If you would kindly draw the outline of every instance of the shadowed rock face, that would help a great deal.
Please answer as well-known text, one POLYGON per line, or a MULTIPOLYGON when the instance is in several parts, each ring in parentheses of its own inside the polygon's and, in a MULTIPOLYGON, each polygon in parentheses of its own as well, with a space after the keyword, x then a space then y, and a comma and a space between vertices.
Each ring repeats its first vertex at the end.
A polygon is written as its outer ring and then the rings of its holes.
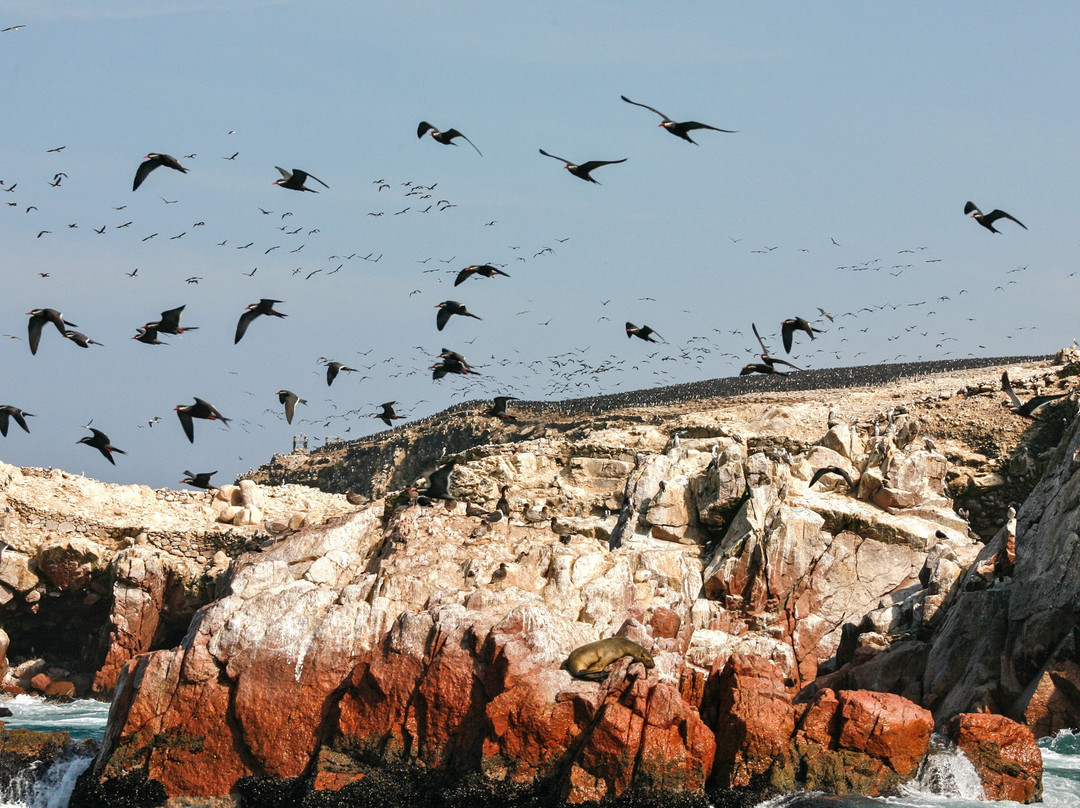
MULTIPOLYGON (((1002 473, 1008 487, 1007 457, 990 462, 989 441, 1012 447, 1022 434, 992 394, 1001 368, 910 381, 888 391, 760 392, 735 402, 711 401, 585 416, 494 423, 491 441, 452 456, 451 501, 421 507, 404 493, 381 496, 378 487, 407 474, 404 448, 430 439, 402 429, 401 456, 388 456, 374 498, 349 515, 281 535, 231 562, 216 599, 196 612, 182 641, 136 656, 118 668, 114 712, 93 777, 101 781, 137 774, 161 783, 170 795, 224 796, 245 778, 312 778, 321 788, 350 787, 372 761, 421 765, 433 771, 476 772, 491 781, 548 784, 557 796, 585 802, 647 787, 699 792, 707 786, 761 790, 794 786, 888 794, 919 765, 933 724, 926 693, 973 693, 987 669, 970 674, 959 656, 929 676, 932 642, 955 618, 950 604, 987 550, 952 509, 953 456, 973 474, 1002 473), (605 682, 575 681, 562 667, 570 651, 586 643, 617 634, 646 647, 657 664, 650 670, 628 657, 615 662, 605 682), (510 518, 484 519, 505 491, 510 518), (852 482, 835 473, 811 483, 818 468, 842 468, 852 482)), ((148 622, 164 589, 147 586, 124 596, 148 622)), ((309 456, 288 461, 309 470, 322 466, 309 456)), ((969 709, 958 695, 949 715, 969 709)), ((458 411, 447 422, 481 418, 458 411)), ((980 619, 999 619, 989 603, 980 619)), ((1016 543, 1016 569, 1025 553, 1016 543)))

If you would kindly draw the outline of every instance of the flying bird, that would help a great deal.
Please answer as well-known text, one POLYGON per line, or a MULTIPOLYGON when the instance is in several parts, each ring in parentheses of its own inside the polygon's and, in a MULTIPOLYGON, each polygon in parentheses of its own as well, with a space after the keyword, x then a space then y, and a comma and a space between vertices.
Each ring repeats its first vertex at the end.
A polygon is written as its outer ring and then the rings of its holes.
POLYGON ((335 361, 326 362, 327 372, 327 385, 330 386, 341 371, 356 372, 356 369, 345 366, 343 363, 335 361))
POLYGON ((251 322, 260 315, 270 315, 283 318, 288 315, 273 310, 273 305, 284 301, 271 299, 261 299, 258 303, 247 306, 245 311, 240 317, 237 326, 234 339, 234 344, 238 343, 243 337, 251 322))
POLYGON ((448 374, 458 374, 465 375, 471 373, 476 373, 461 354, 444 348, 438 357, 443 361, 428 368, 433 371, 432 376, 433 380, 437 380, 442 378, 448 374))
POLYGON ((625 102, 648 109, 661 117, 664 121, 659 125, 669 132, 691 143, 698 145, 686 134, 690 131, 702 129, 734 134, 735 130, 727 130, 721 129, 694 121, 676 122, 658 110, 650 106, 632 101, 625 96, 620 96, 625 102))
POLYGON ((148 324, 145 326, 137 327, 137 334, 130 338, 149 345, 162 345, 166 343, 158 339, 158 331, 155 324, 148 324))
POLYGON ((186 331, 197 330, 198 327, 189 326, 182 328, 180 326, 180 319, 186 304, 163 312, 162 311, 160 321, 152 323, 147 323, 145 327, 149 328, 152 327, 156 328, 157 332, 164 334, 178 335, 182 334, 186 331))
POLYGON ((198 418, 210 420, 220 420, 227 426, 229 421, 211 404, 195 396, 193 405, 180 405, 174 408, 190 443, 194 443, 194 432, 193 419, 198 418))
POLYGON ((806 319, 799 317, 785 319, 781 325, 782 339, 786 354, 791 352, 793 340, 793 335, 796 330, 802 331, 808 334, 813 341, 816 333, 825 333, 823 330, 814 328, 806 319))
POLYGON ((26 413, 19 408, 11 405, 0 406, 0 436, 7 437, 9 425, 9 420, 13 419, 25 432, 29 433, 30 431, 25 420, 27 416, 33 417, 33 413, 26 413))
POLYGON ((481 318, 467 310, 464 304, 451 300, 446 300, 436 306, 439 310, 437 317, 437 330, 442 331, 452 315, 458 315, 471 317, 480 320, 481 318))
POLYGON ((1015 414, 1036 420, 1036 411, 1053 401, 1065 397, 1069 393, 1035 396, 1025 402, 1021 402, 1011 385, 1006 370, 1001 376, 1001 387, 1010 400, 1002 404, 1015 414))
POLYGON ((88 348, 90 344, 102 346, 103 344, 92 339, 81 332, 69 329, 64 331, 64 336, 69 339, 82 348, 88 348))
POLYGON ((427 480, 427 486, 417 490, 419 503, 423 497, 429 500, 440 499, 453 499, 449 494, 450 475, 455 465, 454 460, 425 475, 427 480))
POLYGON ((218 471, 194 473, 185 469, 185 479, 181 480, 180 483, 207 490, 216 488, 210 482, 210 478, 218 471))
POLYGON ((291 190, 304 191, 319 193, 315 190, 304 186, 306 181, 310 176, 310 178, 329 188, 324 182, 304 171, 298 169, 294 169, 290 172, 278 166, 275 166, 282 175, 282 179, 277 180, 271 183, 291 190))
POLYGON ((288 390, 279 390, 277 393, 279 402, 285 406, 285 411, 287 423, 292 424, 296 403, 307 404, 307 401, 299 398, 296 394, 288 390))
POLYGON ((393 426, 393 421, 399 419, 405 418, 405 416, 396 414, 393 406, 397 401, 390 401, 380 405, 380 412, 375 413, 373 417, 380 418, 388 426, 393 426))
POLYGON ((512 415, 507 412, 507 405, 510 400, 519 400, 515 396, 496 396, 493 400, 493 405, 486 411, 486 415, 497 417, 506 420, 516 420, 515 416, 512 415))
POLYGON ((764 363, 752 363, 744 366, 741 370, 739 375, 742 376, 758 373, 758 374, 786 376, 788 374, 782 371, 778 370, 772 365, 764 363))
POLYGON ((186 174, 188 169, 184 168, 174 157, 166 154, 150 153, 145 156, 145 161, 140 164, 135 175, 133 185, 133 191, 137 190, 149 174, 154 170, 160 166, 165 166, 186 174))
POLYGON ((964 213, 968 214, 980 224, 994 234, 1001 232, 993 227, 993 223, 1002 218, 1010 220, 1021 226, 1022 228, 1027 229, 1019 220, 1007 213, 999 209, 995 209, 988 214, 984 214, 975 206, 973 202, 969 201, 965 204, 964 213))
POLYGON ((472 265, 461 270, 455 279, 454 286, 458 286, 470 277, 476 275, 491 278, 497 275, 509 277, 507 273, 491 265, 472 265))
POLYGON ((59 311, 49 308, 38 308, 27 313, 30 317, 28 324, 28 341, 32 354, 36 354, 40 339, 43 326, 46 322, 52 322, 61 334, 66 336, 67 326, 74 326, 78 324, 64 322, 63 316, 59 311))
POLYGON ((625 326, 625 330, 628 338, 635 336, 646 341, 655 343, 657 340, 652 339, 653 333, 663 341, 662 337, 650 327, 646 325, 639 327, 630 322, 626 322, 625 326))
POLYGON ((418 127, 417 132, 418 138, 422 138, 425 133, 429 133, 438 142, 445 145, 457 145, 452 142, 454 139, 459 137, 467 142, 482 156, 480 150, 464 135, 459 131, 452 128, 443 132, 441 132, 432 125, 425 121, 421 121, 418 127))
POLYGON ((85 444, 94 448, 98 449, 101 453, 111 464, 115 465, 115 461, 112 456, 113 451, 122 454, 126 454, 125 451, 111 445, 109 436, 105 433, 95 428, 88 427, 93 434, 77 441, 78 444, 85 444))
POLYGON ((768 350, 754 323, 752 323, 752 328, 755 335, 758 340, 762 350, 760 357, 763 363, 771 367, 777 364, 781 364, 797 370, 801 369, 786 360, 770 356, 768 350))
POLYGON ((540 154, 564 162, 566 169, 575 176, 584 180, 600 184, 589 175, 594 170, 603 166, 625 162, 627 158, 610 161, 589 161, 580 165, 548 153, 542 149, 539 149, 540 154))

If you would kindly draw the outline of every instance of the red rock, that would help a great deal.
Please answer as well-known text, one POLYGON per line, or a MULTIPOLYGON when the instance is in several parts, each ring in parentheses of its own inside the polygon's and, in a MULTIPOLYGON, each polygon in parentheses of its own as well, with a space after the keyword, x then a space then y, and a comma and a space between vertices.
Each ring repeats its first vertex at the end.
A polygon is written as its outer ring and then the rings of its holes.
POLYGON ((68 681, 53 681, 45 688, 44 692, 45 696, 52 698, 70 699, 75 697, 76 691, 74 684, 68 681))
POLYGON ((1069 660, 1057 659, 1042 673, 1033 689, 1023 714, 1023 721, 1037 737, 1051 736, 1064 729, 1080 725, 1080 701, 1075 697, 1080 691, 1080 666, 1069 660))
POLYGON ((682 621, 678 613, 669 607, 662 606, 653 610, 649 623, 652 636, 656 638, 676 638, 682 626, 682 621))
POLYGON ((50 677, 43 673, 38 673, 31 678, 29 682, 31 689, 44 693, 52 683, 52 681, 50 677))
POLYGON ((948 724, 947 733, 974 765, 982 781, 986 800, 1011 800, 1025 804, 1042 800, 1042 758, 1033 733, 1028 728, 1001 715, 980 713, 966 713, 955 716, 948 724))
POLYGON ((841 691, 838 695, 840 703, 840 732, 838 738, 838 747, 866 753, 883 760, 893 770, 905 777, 913 775, 926 753, 934 724, 930 712, 896 694, 861 691, 841 691))
POLYGON ((727 787, 745 786, 750 784, 752 778, 767 772, 776 757, 788 750, 795 727, 794 709, 780 669, 771 661, 754 656, 736 654, 732 656, 718 676, 715 705, 703 705, 703 711, 715 718, 716 757, 715 770, 721 784, 727 787))

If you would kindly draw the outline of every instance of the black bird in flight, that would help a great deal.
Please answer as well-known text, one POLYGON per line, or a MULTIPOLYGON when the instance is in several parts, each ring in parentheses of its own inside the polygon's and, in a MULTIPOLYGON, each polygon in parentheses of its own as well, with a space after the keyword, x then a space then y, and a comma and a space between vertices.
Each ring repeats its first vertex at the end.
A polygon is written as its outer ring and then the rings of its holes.
POLYGON ((101 453, 111 464, 115 465, 115 461, 111 455, 114 451, 124 455, 127 452, 112 446, 108 435, 100 430, 91 427, 92 436, 85 437, 76 442, 79 444, 85 444, 94 448, 98 449, 101 453))
POLYGON ((646 325, 639 327, 630 322, 626 322, 625 326, 625 330, 628 338, 635 336, 646 341, 655 343, 657 340, 652 339, 653 333, 663 341, 662 337, 650 327, 646 325))
POLYGON ((148 328, 153 327, 158 332, 164 334, 178 335, 182 334, 186 331, 195 330, 199 328, 190 326, 180 328, 180 319, 186 304, 181 306, 161 313, 161 319, 157 322, 147 323, 145 327, 148 328))
POLYGON ((486 415, 497 417, 506 420, 516 420, 516 417, 507 412, 507 405, 510 400, 519 400, 515 396, 496 396, 493 400, 493 405, 486 411, 486 415))
POLYGON ((993 227, 993 223, 999 219, 1004 218, 1012 221, 1021 226, 1022 228, 1027 229, 1019 220, 1007 213, 999 209, 995 209, 988 214, 984 214, 975 206, 973 202, 969 201, 965 204, 964 213, 968 214, 980 224, 994 234, 1001 232, 993 227))
POLYGON ((288 390, 279 390, 277 393, 279 402, 285 406, 285 411, 287 423, 292 424, 296 403, 307 404, 307 401, 299 398, 296 394, 288 390))
POLYGON ((461 270, 455 279, 454 286, 458 286, 470 277, 476 275, 491 278, 497 275, 509 277, 507 273, 491 265, 472 265, 461 270))
POLYGON ((788 374, 782 371, 778 370, 772 365, 764 363, 752 363, 744 366, 741 370, 739 375, 742 376, 758 373, 758 374, 771 375, 787 376, 788 374))
POLYGON ((237 326, 234 339, 234 344, 238 343, 243 337, 251 322, 260 315, 270 315, 283 318, 288 315, 273 310, 273 305, 284 301, 271 299, 261 299, 258 303, 247 306, 245 311, 240 317, 237 326))
POLYGON ((326 362, 327 372, 327 385, 330 386, 341 371, 356 372, 356 369, 345 366, 343 363, 335 361, 326 362))
POLYGON ((757 338, 762 350, 760 357, 763 363, 771 367, 777 364, 781 364, 792 368, 797 371, 801 369, 787 361, 780 358, 773 357, 769 355, 768 350, 754 323, 752 323, 752 328, 756 338, 757 338))
POLYGON ((471 317, 480 320, 478 316, 468 311, 465 305, 459 302, 451 300, 445 300, 435 307, 440 310, 437 315, 437 330, 442 331, 452 315, 458 315, 471 317))
POLYGON ((422 138, 425 133, 429 133, 438 142, 445 145, 457 145, 452 142, 454 139, 459 137, 467 142, 482 156, 480 150, 464 135, 459 131, 452 128, 443 132, 441 132, 432 125, 425 121, 421 121, 418 127, 417 134, 418 138, 422 138))
POLYGON ((1065 397, 1069 393, 1035 396, 1025 402, 1021 402, 1011 385, 1006 370, 1001 376, 1001 387, 1010 400, 1002 404, 1015 414, 1036 420, 1036 411, 1053 401, 1065 397))
POLYGON ((130 338, 149 345, 162 345, 166 343, 158 339, 158 331, 155 324, 149 324, 137 328, 138 333, 134 336, 130 338))
POLYGON ((782 339, 786 354, 791 352, 793 340, 793 335, 796 330, 802 331, 808 334, 813 341, 816 333, 825 333, 823 330, 814 328, 806 319, 799 317, 785 319, 781 325, 782 339))
POLYGON ((575 176, 584 180, 600 184, 589 175, 594 170, 603 166, 625 162, 627 158, 610 161, 589 161, 580 165, 548 153, 542 149, 538 151, 543 155, 564 162, 566 169, 575 176))
POLYGON ((4 405, 0 407, 0 436, 6 437, 8 433, 9 423, 9 419, 13 419, 25 432, 29 433, 30 431, 25 420, 27 416, 33 417, 33 414, 24 412, 19 408, 11 405, 4 405))
POLYGON ((65 324, 63 316, 59 311, 49 308, 38 308, 27 313, 30 317, 28 324, 28 341, 32 354, 36 354, 37 349, 40 341, 42 329, 46 322, 52 322, 61 334, 66 336, 67 326, 73 326, 78 325, 69 322, 65 324))
POLYGON ((305 182, 309 177, 328 188, 330 187, 325 183, 307 172, 298 169, 294 169, 290 172, 278 166, 275 166, 282 175, 281 179, 277 180, 272 183, 288 189, 300 191, 306 191, 318 193, 316 190, 305 187, 305 182))
POLYGON ((676 122, 658 110, 650 106, 632 101, 625 96, 620 96, 625 102, 648 109, 661 117, 664 121, 659 125, 669 132, 691 143, 698 145, 686 134, 690 131, 703 129, 733 134, 736 130, 727 130, 721 129, 694 121, 676 122))
POLYGON ((449 493, 450 476, 455 464, 454 460, 425 475, 427 480, 427 487, 417 490, 418 496, 417 501, 421 504, 427 504, 422 500, 452 499, 449 493))
POLYGON ((193 419, 198 418, 210 420, 220 420, 227 426, 229 421, 211 404, 195 396, 193 405, 180 405, 174 408, 190 443, 194 443, 194 432, 193 419))
POLYGON ((103 344, 92 339, 81 332, 69 329, 64 331, 64 336, 82 348, 88 348, 90 344, 102 346, 103 344))
POLYGON ((180 483, 207 490, 216 488, 210 482, 210 478, 218 471, 195 473, 185 470, 185 479, 181 480, 180 483))
POLYGON ((405 416, 396 414, 393 406, 397 401, 390 401, 380 405, 381 411, 374 414, 374 417, 381 419, 388 426, 393 426, 393 421, 399 419, 405 418, 405 416))
POLYGON ((186 174, 189 170, 180 165, 176 158, 166 154, 150 153, 145 156, 145 161, 140 164, 135 175, 133 185, 133 192, 137 189, 151 172, 160 166, 165 166, 186 174))

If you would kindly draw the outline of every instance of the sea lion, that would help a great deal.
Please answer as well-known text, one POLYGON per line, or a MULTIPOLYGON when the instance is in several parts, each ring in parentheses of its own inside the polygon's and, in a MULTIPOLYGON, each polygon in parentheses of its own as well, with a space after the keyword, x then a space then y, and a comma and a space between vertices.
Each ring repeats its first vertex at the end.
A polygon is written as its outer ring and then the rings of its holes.
POLYGON ((655 665, 652 655, 644 648, 633 641, 620 637, 612 637, 593 642, 579 647, 572 651, 563 666, 573 677, 593 681, 602 681, 608 677, 607 667, 625 656, 631 656, 651 670, 655 665))

